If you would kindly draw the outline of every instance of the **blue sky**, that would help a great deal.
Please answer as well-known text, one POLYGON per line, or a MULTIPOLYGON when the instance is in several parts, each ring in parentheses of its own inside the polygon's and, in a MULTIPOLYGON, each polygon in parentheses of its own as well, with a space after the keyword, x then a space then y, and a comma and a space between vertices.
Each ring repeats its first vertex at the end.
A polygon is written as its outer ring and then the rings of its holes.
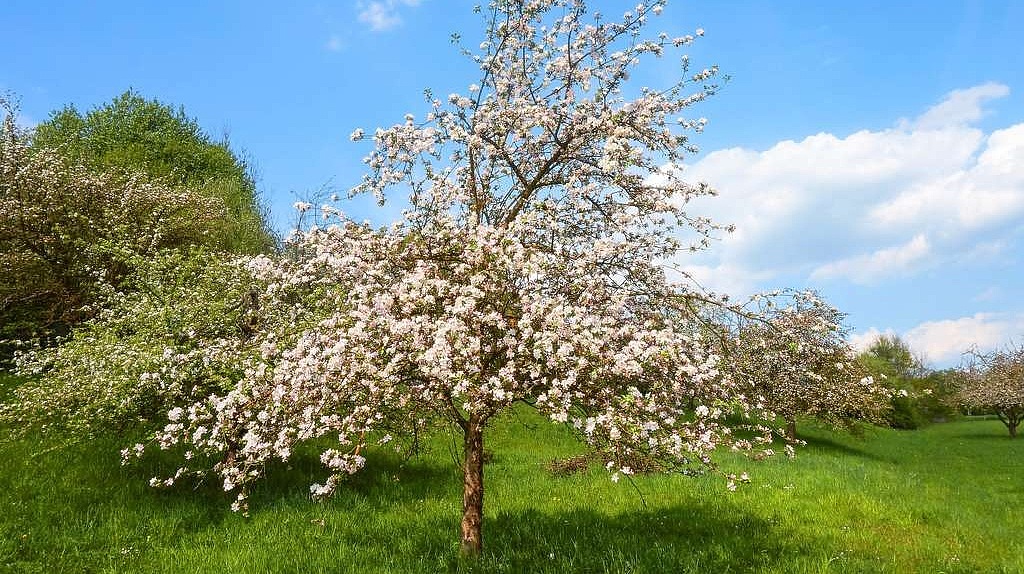
MULTIPOLYGON (((707 285, 738 295, 780 286, 816 288, 847 314, 859 342, 882 331, 901 334, 936 367, 956 363, 960 351, 974 343, 988 348, 1024 336, 1024 270, 1024 44, 1024 3, 1016 1, 861 1, 673 0, 652 28, 679 35, 704 27, 707 35, 690 51, 696 66, 716 64, 732 78, 720 94, 693 111, 711 121, 698 141, 703 151, 686 165, 689 175, 715 184, 722 196, 696 206, 739 228, 712 251, 684 264, 707 285)), ((8 56, 0 70, 0 88, 20 96, 23 122, 31 124, 70 102, 84 111, 128 89, 186 108, 213 136, 225 135, 252 160, 278 229, 287 229, 293 202, 322 187, 346 189, 359 180, 365 148, 347 141, 352 129, 398 123, 406 112, 422 113, 424 87, 441 94, 463 90, 476 80, 474 70, 448 42, 456 30, 470 40, 479 35, 479 22, 462 0, 361 0, 270 2, 75 2, 59 6, 37 1, 6 0, 0 46, 8 56)), ((653 67, 637 80, 653 84, 670 80, 673 69, 653 67)), ((382 220, 390 215, 364 203, 348 208, 352 215, 382 220)), ((598 1, 590 5, 615 16, 631 7, 630 2, 598 1)))

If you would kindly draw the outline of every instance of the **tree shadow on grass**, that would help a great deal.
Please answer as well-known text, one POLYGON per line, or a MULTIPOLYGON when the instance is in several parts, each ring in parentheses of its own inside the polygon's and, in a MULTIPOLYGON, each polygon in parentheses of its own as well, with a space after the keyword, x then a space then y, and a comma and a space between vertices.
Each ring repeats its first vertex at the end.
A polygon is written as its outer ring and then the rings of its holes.
POLYGON ((445 563, 451 572, 637 572, 710 573, 747 572, 783 565, 798 555, 820 554, 823 550, 819 541, 799 539, 795 534, 777 525, 736 508, 729 509, 697 503, 610 515, 581 509, 551 514, 530 510, 499 514, 484 520, 484 554, 477 560, 461 559, 455 549, 458 535, 457 520, 421 531, 389 534, 393 536, 411 536, 417 540, 417 554, 424 563, 445 563))
MULTIPOLYGON (((132 442, 122 437, 99 437, 92 440, 66 443, 31 437, 5 445, 0 456, 9 457, 7 468, 0 472, 0 486, 7 491, 0 500, 14 504, 6 519, 12 523, 55 524, 54 529, 79 528, 84 531, 91 522, 101 523, 108 519, 137 523, 140 530, 146 530, 149 523, 171 524, 178 533, 192 533, 221 527, 224 522, 241 518, 230 509, 236 494, 224 491, 222 481, 215 475, 181 478, 171 488, 154 488, 149 485, 150 478, 171 476, 183 460, 177 452, 153 452, 127 465, 121 465, 119 450, 132 442)), ((390 450, 368 455, 367 466, 339 486, 335 498, 343 505, 357 501, 372 508, 414 500, 458 497, 461 485, 456 468, 422 459, 407 460, 390 450)), ((307 447, 287 462, 275 462, 267 466, 264 477, 254 482, 250 494, 250 507, 255 512, 285 508, 300 509, 307 505, 321 504, 310 499, 309 486, 316 482, 323 483, 330 473, 319 460, 319 450, 307 447)))
MULTIPOLYGON (((893 463, 898 462, 891 459, 863 449, 859 449, 853 446, 839 442, 827 437, 813 435, 809 436, 798 435, 799 439, 805 441, 807 450, 840 455, 847 455, 870 459, 881 462, 893 463)), ((861 440, 867 440, 866 436, 861 440)))
MULTIPOLYGON (((343 498, 358 499, 375 507, 410 501, 451 497, 461 494, 461 476, 456 466, 441 464, 422 458, 407 459, 392 452, 368 453, 365 467, 353 475, 346 477, 333 494, 332 499, 343 498)), ((266 468, 266 476, 254 487, 253 505, 261 505, 274 502, 276 498, 299 496, 309 499, 310 484, 325 482, 330 472, 320 461, 317 455, 292 460, 288 463, 275 463, 266 468)))
MULTIPOLYGON (((455 467, 433 463, 421 458, 406 459, 390 451, 368 453, 365 467, 353 475, 345 478, 325 504, 340 499, 344 505, 356 500, 376 507, 413 500, 420 500, 456 496, 461 490, 461 476, 455 467)), ((295 453, 287 462, 273 461, 263 469, 263 476, 252 484, 249 497, 249 507, 255 511, 281 506, 311 503, 310 486, 315 483, 323 484, 331 473, 319 459, 320 449, 305 448, 295 453)), ((124 479, 134 483, 141 497, 158 497, 162 504, 188 506, 196 504, 216 510, 205 513, 207 519, 217 522, 233 512, 229 508, 236 495, 224 491, 220 479, 215 475, 183 481, 169 489, 137 488, 138 484, 145 484, 157 469, 166 472, 181 460, 168 453, 160 453, 153 460, 129 468, 124 479)))
POLYGON ((1006 441, 1018 441, 1024 444, 1024 436, 1019 436, 1015 438, 1010 437, 1009 433, 1005 428, 1000 432, 995 431, 983 432, 971 432, 958 434, 950 438, 954 440, 958 439, 981 440, 993 441, 1002 439, 1006 441))

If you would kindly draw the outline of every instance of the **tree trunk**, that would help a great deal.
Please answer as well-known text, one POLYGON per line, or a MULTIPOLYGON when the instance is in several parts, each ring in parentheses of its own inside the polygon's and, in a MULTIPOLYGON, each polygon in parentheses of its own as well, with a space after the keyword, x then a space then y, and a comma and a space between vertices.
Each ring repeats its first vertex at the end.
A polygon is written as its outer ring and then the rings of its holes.
POLYGON ((795 418, 786 419, 785 435, 787 439, 791 441, 796 440, 796 423, 795 418))
POLYGON ((464 480, 464 495, 463 516, 461 524, 461 553, 466 556, 476 556, 480 554, 482 546, 483 490, 483 423, 479 416, 472 414, 464 428, 464 462, 463 466, 464 480))
POLYGON ((1024 417, 1024 413, 1021 413, 1012 408, 1005 412, 1005 417, 1003 412, 997 412, 996 414, 999 419, 1008 429, 1010 438, 1016 438, 1017 434, 1017 428, 1019 424, 1024 417))

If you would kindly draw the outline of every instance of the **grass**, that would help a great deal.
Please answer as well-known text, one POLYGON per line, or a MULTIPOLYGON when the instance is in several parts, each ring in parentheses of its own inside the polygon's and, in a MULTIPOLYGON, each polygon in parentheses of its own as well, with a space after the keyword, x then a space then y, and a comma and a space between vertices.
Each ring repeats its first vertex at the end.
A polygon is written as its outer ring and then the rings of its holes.
POLYGON ((486 468, 485 554, 476 562, 460 560, 456 543, 462 491, 453 460, 452 437, 436 436, 430 453, 407 463, 389 453, 376 453, 366 468, 326 503, 310 502, 307 485, 323 477, 315 453, 300 454, 289 467, 275 467, 253 495, 250 519, 230 512, 230 499, 211 484, 185 485, 170 491, 152 490, 144 483, 162 461, 120 467, 118 451, 129 439, 106 438, 67 447, 52 439, 0 440, 0 572, 535 572, 1024 572, 1023 513, 1024 438, 1012 442, 998 421, 961 421, 910 432, 874 430, 861 440, 804 425, 800 431, 809 443, 793 461, 780 457, 760 463, 727 459, 730 470, 750 470, 754 482, 731 494, 717 477, 648 476, 614 484, 601 468, 565 477, 554 477, 543 468, 551 459, 576 454, 579 448, 563 429, 521 414, 500 421, 486 437, 495 459, 486 468))

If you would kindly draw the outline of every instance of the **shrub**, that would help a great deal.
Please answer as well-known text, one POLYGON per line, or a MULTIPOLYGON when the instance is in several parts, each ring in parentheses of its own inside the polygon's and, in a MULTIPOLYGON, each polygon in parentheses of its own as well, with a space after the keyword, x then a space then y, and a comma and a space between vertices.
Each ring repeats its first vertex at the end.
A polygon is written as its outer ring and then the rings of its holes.
POLYGON ((131 261, 133 270, 123 283, 124 290, 108 294, 100 313, 75 328, 61 345, 36 349, 18 357, 19 372, 33 377, 15 391, 15 399, 1 411, 4 418, 22 428, 60 429, 84 436, 151 425, 172 408, 232 387, 255 349, 247 348, 245 333, 253 329, 259 310, 249 294, 255 285, 244 266, 203 250, 197 248, 159 251, 151 259, 131 261))

